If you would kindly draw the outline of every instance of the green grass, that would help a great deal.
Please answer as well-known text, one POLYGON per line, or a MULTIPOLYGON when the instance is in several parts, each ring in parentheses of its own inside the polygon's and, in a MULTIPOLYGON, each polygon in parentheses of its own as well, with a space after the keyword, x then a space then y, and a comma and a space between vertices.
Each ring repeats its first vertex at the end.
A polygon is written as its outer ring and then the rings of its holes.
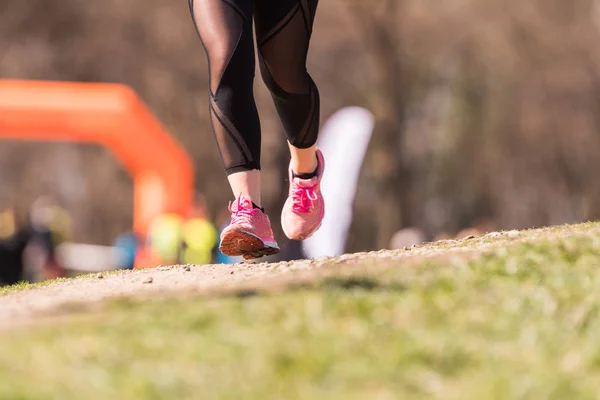
MULTIPOLYGON (((1 286, 0 289, 0 296, 2 296, 18 292, 51 285, 56 283, 76 280, 81 279, 88 279, 98 276, 98 271, 93 273, 83 273, 70 277, 45 280, 33 283, 25 282, 25 281, 17 283, 13 285, 1 286)), ((125 274, 131 273, 131 270, 110 270, 101 272, 102 276, 107 276, 125 274)))
POLYGON ((5 286, 0 287, 0 296, 6 295, 21 291, 33 289, 39 287, 47 286, 58 282, 62 282, 68 280, 68 278, 56 278, 58 279, 47 280, 34 283, 22 282, 13 285, 5 286))
POLYGON ((527 243, 513 243, 470 259, 450 255, 392 268, 372 268, 372 262, 365 259, 363 269, 346 276, 329 276, 282 291, 245 291, 217 298, 186 294, 175 298, 144 300, 120 299, 53 324, 0 332, 0 399, 416 399, 597 399, 600 374, 600 234, 593 224, 588 228, 595 233, 556 237, 560 230, 549 231, 527 243))

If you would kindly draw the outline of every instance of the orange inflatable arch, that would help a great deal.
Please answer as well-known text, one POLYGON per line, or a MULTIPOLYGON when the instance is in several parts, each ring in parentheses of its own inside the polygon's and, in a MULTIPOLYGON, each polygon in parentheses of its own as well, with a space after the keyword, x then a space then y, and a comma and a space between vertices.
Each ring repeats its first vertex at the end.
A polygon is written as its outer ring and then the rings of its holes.
MULTIPOLYGON (((130 173, 134 184, 134 213, 133 230, 145 236, 150 218, 161 212, 186 213, 193 204, 193 164, 188 154, 173 138, 148 109, 131 88, 117 84, 0 80, 0 138, 23 140, 55 141, 60 140, 94 143, 107 147, 130 173)), ((108 191, 105 196, 112 195, 108 191)))

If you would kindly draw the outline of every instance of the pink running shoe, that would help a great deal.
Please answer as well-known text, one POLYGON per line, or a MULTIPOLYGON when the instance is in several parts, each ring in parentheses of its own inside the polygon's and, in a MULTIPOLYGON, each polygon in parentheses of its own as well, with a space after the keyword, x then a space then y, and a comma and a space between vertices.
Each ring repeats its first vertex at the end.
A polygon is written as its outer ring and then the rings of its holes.
POLYGON ((296 240, 303 240, 311 236, 321 225, 324 215, 325 207, 323 197, 320 191, 320 183, 323 175, 325 164, 323 156, 320 150, 317 150, 317 156, 318 164, 316 176, 310 179, 303 179, 293 176, 293 172, 290 166, 289 173, 290 187, 288 197, 282 211, 282 227, 284 232, 289 239, 296 240))
POLYGON ((221 232, 220 250, 224 255, 231 256, 244 256, 244 259, 254 259, 278 253, 280 250, 274 238, 269 218, 260 209, 254 208, 251 201, 241 196, 234 203, 230 203, 229 210, 232 214, 231 219, 231 224, 221 232))

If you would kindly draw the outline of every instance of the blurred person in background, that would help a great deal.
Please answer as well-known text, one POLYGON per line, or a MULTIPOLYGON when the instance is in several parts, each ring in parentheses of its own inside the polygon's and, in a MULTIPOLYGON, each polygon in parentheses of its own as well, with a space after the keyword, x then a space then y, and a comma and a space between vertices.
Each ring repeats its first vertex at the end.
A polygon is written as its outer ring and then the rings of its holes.
POLYGON ((135 233, 131 232, 126 232, 119 235, 114 241, 113 246, 121 252, 121 256, 119 259, 120 261, 118 267, 121 269, 134 269, 136 257, 140 242, 138 237, 135 233))
POLYGON ((179 260, 183 225, 184 221, 183 217, 177 214, 171 213, 165 213, 159 215, 152 219, 148 231, 147 246, 146 250, 152 253, 150 256, 153 263, 172 265, 177 264, 179 260))
POLYGON ((31 238, 28 248, 33 265, 28 265, 33 275, 37 277, 36 280, 53 279, 66 276, 66 271, 57 259, 56 248, 63 243, 72 240, 72 225, 71 218, 67 210, 61 207, 52 197, 46 196, 41 196, 33 202, 31 207, 28 221, 31 238))
POLYGON ((324 203, 320 190, 320 184, 324 169, 324 158, 316 146, 320 119, 320 101, 317 86, 307 71, 306 62, 318 0, 188 0, 193 21, 206 51, 209 64, 209 99, 212 124, 226 174, 236 200, 230 206, 231 224, 221 232, 220 251, 227 256, 242 256, 247 259, 259 258, 280 252, 271 228, 270 221, 261 205, 260 153, 261 149, 261 129, 253 92, 255 65, 253 22, 255 26, 259 62, 263 79, 271 94, 288 140, 291 157, 289 172, 290 187, 287 200, 282 211, 282 225, 284 233, 292 240, 302 240, 311 236, 320 226, 324 213, 324 203))
POLYGON ((201 195, 197 195, 195 204, 185 217, 176 214, 166 213, 158 216, 151 221, 148 241, 150 249, 161 263, 169 265, 180 264, 207 264, 212 261, 217 241, 217 232, 213 224, 209 222, 205 198, 201 195))
POLYGON ((198 195, 196 201, 196 206, 192 208, 182 227, 182 233, 180 253, 178 263, 202 265, 211 263, 214 257, 217 243, 217 231, 215 226, 209 221, 206 203, 204 196, 198 195))
POLYGON ((12 205, 4 209, 0 214, 0 285, 12 285, 24 280, 25 250, 30 239, 29 231, 26 227, 18 226, 15 209, 12 205))

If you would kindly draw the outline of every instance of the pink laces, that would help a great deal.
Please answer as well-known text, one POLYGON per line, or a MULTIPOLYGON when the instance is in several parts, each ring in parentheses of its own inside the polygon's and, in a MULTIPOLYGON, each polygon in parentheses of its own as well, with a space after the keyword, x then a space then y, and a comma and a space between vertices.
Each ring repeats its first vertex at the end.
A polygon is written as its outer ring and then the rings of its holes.
POLYGON ((299 213, 303 213, 305 214, 310 212, 310 208, 312 204, 312 201, 316 201, 318 198, 315 192, 315 186, 307 187, 301 187, 294 184, 292 191, 293 211, 299 213))
POLYGON ((251 224, 251 216, 255 214, 259 210, 254 209, 251 201, 241 196, 240 195, 236 201, 238 203, 235 211, 232 206, 234 204, 230 202, 228 208, 232 215, 231 220, 231 224, 251 224))

